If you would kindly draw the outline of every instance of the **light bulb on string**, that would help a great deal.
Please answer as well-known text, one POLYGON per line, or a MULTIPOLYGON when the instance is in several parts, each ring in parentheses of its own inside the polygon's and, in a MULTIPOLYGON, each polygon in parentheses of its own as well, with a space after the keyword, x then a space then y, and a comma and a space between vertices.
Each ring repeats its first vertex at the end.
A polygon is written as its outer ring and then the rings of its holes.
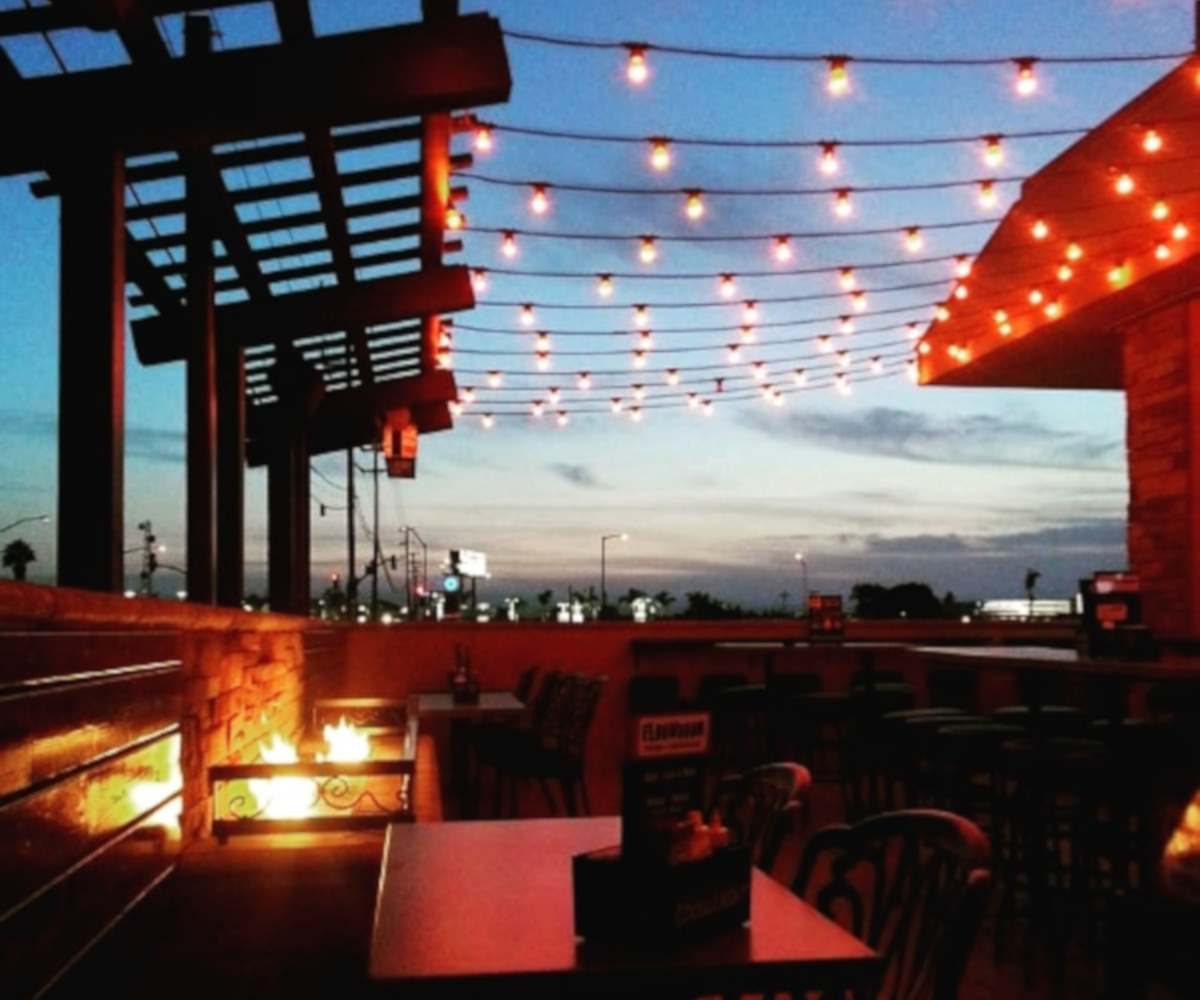
POLYGON ((918 227, 911 227, 906 230, 905 243, 906 249, 911 253, 919 252, 923 247, 924 243, 922 233, 918 227))
POLYGON ((556 387, 550 387, 547 391, 546 398, 549 405, 556 406, 560 402, 561 396, 560 390, 556 387))
POLYGON ((689 392, 686 396, 688 408, 699 408, 701 401, 697 392, 689 392))
POLYGON ((756 342, 757 338, 756 330, 753 326, 745 325, 740 328, 741 341, 745 344, 751 344, 756 342))
POLYGON ((918 339, 920 335, 920 326, 915 322, 910 322, 906 328, 906 332, 907 338, 914 341, 918 339))
POLYGON ((1170 209, 1168 203, 1163 199, 1157 199, 1152 206, 1151 211, 1152 218, 1157 221, 1163 221, 1170 216, 1170 209))
POLYGON ((539 419, 544 415, 545 409, 545 404, 539 400, 534 400, 531 404, 531 414, 535 419, 539 419))
POLYGON ((530 201, 530 208, 533 213, 539 215, 543 215, 548 212, 550 205, 546 185, 542 184, 533 185, 530 201))
POLYGON ((955 287, 953 293, 953 297, 958 300, 965 300, 969 294, 969 290, 967 285, 963 283, 958 283, 955 287))
POLYGON ((832 344, 832 340, 828 334, 822 334, 817 339, 817 348, 820 353, 831 353, 833 349, 832 344))
POLYGON ((652 263, 657 259, 658 252, 656 242, 653 237, 646 236, 641 238, 639 252, 639 256, 642 262, 647 264, 652 263))
POLYGON ((685 213, 690 220, 697 221, 703 217, 705 213, 705 206, 700 191, 696 189, 685 191, 685 213))
POLYGON ((473 289, 477 294, 481 294, 487 290, 488 286, 488 279, 486 269, 480 268, 472 270, 472 285, 473 289))
POLYGON ((847 368, 851 365, 851 356, 849 351, 845 350, 842 350, 837 353, 837 361, 840 367, 847 368))
POLYGON ((759 360, 752 365, 752 376, 755 381, 763 381, 767 376, 767 369, 765 363, 759 360))
POLYGON ((661 138, 653 138, 649 141, 651 146, 650 159, 650 164, 655 171, 664 172, 671 166, 672 158, 669 139, 661 138))
POLYGON ((539 352, 547 352, 551 349, 551 345, 549 333, 545 331, 538 331, 535 348, 539 352))
POLYGON ((774 247, 774 256, 777 261, 783 263, 791 260, 793 254, 791 242, 789 236, 779 236, 775 238, 774 247))
POLYGON ((796 368, 793 373, 793 381, 798 386, 803 386, 807 384, 807 371, 803 368, 796 368))
POLYGON ((847 65, 849 57, 841 56, 827 56, 828 67, 827 90, 832 96, 840 96, 849 91, 849 79, 847 65))
POLYGON ((473 404, 476 400, 476 393, 474 387, 470 386, 465 386, 461 391, 459 399, 463 405, 468 405, 473 404))
POLYGON ((839 317, 839 332, 844 336, 848 336, 854 332, 854 326, 852 317, 845 315, 839 317))
POLYGON ((820 171, 827 176, 831 176, 838 172, 840 164, 838 159, 837 144, 833 142, 826 142, 821 144, 822 149, 819 164, 820 171))
POLYGON ((1163 146, 1163 141, 1160 133, 1156 130, 1152 128, 1147 128, 1143 135, 1142 142, 1142 146, 1145 152, 1153 154, 1162 150, 1163 146))
POLYGON ((599 295, 604 298, 608 298, 612 296, 614 291, 614 286, 612 278, 610 274, 599 274, 598 279, 597 290, 599 295))
POLYGON ((1127 171, 1121 171, 1117 176, 1114 182, 1114 188, 1119 195, 1126 196, 1130 194, 1135 190, 1136 184, 1131 174, 1127 171))
POLYGON ((634 422, 641 422, 643 418, 643 410, 639 407, 632 407, 629 412, 630 419, 634 422))
POLYGON ((666 370, 665 377, 667 384, 671 386, 675 386, 679 384, 680 376, 677 369, 672 368, 666 370))
POLYGON ((1035 287, 1030 290, 1028 297, 1030 304, 1036 306, 1041 305, 1045 297, 1043 292, 1039 287, 1035 287))
POLYGON ((748 300, 744 302, 743 313, 743 322, 748 325, 753 325, 759 321, 759 310, 756 300, 748 300))
POLYGON ((577 389, 584 391, 589 391, 592 387, 592 379, 589 372, 580 372, 577 378, 577 389))
POLYGON ((633 355, 632 364, 635 369, 644 369, 647 362, 647 356, 645 351, 639 348, 634 351, 633 355))
POLYGON ((487 383, 490 388, 498 388, 502 383, 502 375, 500 371, 492 370, 487 373, 487 383))
POLYGON ((515 233, 512 231, 504 231, 502 238, 501 251, 504 256, 508 258, 514 258, 518 253, 515 233))
POLYGON ((951 313, 948 307, 943 304, 939 304, 935 310, 935 317, 938 322, 946 322, 950 317, 951 313))
POLYGON ((868 303, 866 293, 860 290, 853 293, 851 298, 853 307, 856 312, 864 312, 867 308, 868 303))
POLYGON ((489 430, 494 427, 494 415, 490 412, 484 412, 481 417, 481 424, 483 428, 489 430))
POLYGON ((649 72, 648 62, 646 56, 646 45, 626 45, 628 55, 626 72, 628 81, 635 85, 643 85, 648 78, 649 72))
POLYGON ((1068 244, 1065 251, 1065 255, 1068 261, 1075 262, 1082 258, 1083 254, 1082 246, 1077 242, 1073 241, 1068 244))
POLYGON ((845 372, 839 372, 835 374, 834 384, 836 389, 842 395, 849 395, 851 391, 849 380, 845 372))
POLYGON ((1115 286, 1119 286, 1127 284, 1130 279, 1130 270, 1127 262, 1121 260, 1111 268, 1108 273, 1108 279, 1110 283, 1115 286))
POLYGON ((1172 229, 1172 238, 1178 241, 1186 239, 1189 234, 1189 230, 1187 226, 1183 221, 1178 221, 1172 229))
POLYGON ((1033 224, 1031 228, 1031 233, 1034 239, 1039 240, 1044 240, 1049 233, 1049 227, 1044 219, 1039 218, 1033 224))
POLYGON ((1056 298, 1048 301, 1044 307, 1043 311, 1046 317, 1051 320, 1059 318, 1062 313, 1062 306, 1060 301, 1056 298))
POLYGON ((490 152, 493 148, 493 135, 491 126, 483 123, 477 123, 474 134, 474 149, 479 152, 490 152))
POLYGON ((731 364, 735 364, 740 361, 741 355, 740 349, 737 344, 727 346, 727 362, 731 364))
POLYGON ((459 209, 451 205, 446 211, 445 216, 445 223, 446 229, 453 231, 458 231, 463 229, 466 223, 465 217, 459 209))
POLYGON ((908 359, 906 362, 906 371, 910 381, 916 383, 919 379, 919 367, 915 359, 908 359))
POLYGON ((702 405, 702 413, 706 416, 711 417, 715 411, 715 407, 712 400, 705 400, 702 405))
POLYGON ((849 267, 844 267, 840 269, 839 276, 840 287, 845 291, 849 292, 855 289, 857 281, 853 268, 849 267))
POLYGON ((1064 282, 1068 281, 1072 278, 1074 273, 1069 263, 1061 262, 1056 271, 1056 276, 1060 282, 1064 282))
POLYGON ((960 279, 965 279, 970 275, 972 267, 970 258, 964 255, 959 255, 955 261, 955 275, 960 279))
POLYGON ((439 368, 445 370, 452 370, 454 366, 454 361, 452 352, 448 350, 444 350, 438 353, 437 362, 439 368))
POLYGON ((638 349, 645 351, 650 349, 653 345, 653 334, 651 330, 646 329, 638 332, 637 337, 637 341, 638 349))
POLYGON ((872 374, 883 374, 883 364, 882 359, 878 356, 873 356, 869 362, 869 367, 872 374))
POLYGON ((646 393, 645 386, 642 384, 634 384, 631 388, 632 394, 635 399, 639 401, 644 400, 646 393))
POLYGON ((834 213, 838 218, 848 218, 853 212, 849 189, 840 189, 835 192, 834 213))
POLYGON ((1038 88, 1038 82, 1035 70, 1035 60, 1031 58, 1016 59, 1016 78, 1015 89, 1019 96, 1031 96, 1038 88))
POLYGON ((649 313, 646 305, 637 303, 634 307, 634 324, 637 329, 646 329, 649 325, 649 313))
POLYGON ((994 181, 990 180, 983 180, 979 186, 979 204, 984 208, 993 208, 997 203, 997 195, 994 181))
POLYGON ((984 149, 983 158, 984 162, 988 167, 995 168, 1001 165, 1004 159, 1004 154, 1001 136, 997 135, 984 136, 984 149))
POLYGON ((727 273, 721 275, 719 281, 719 289, 722 297, 728 299, 734 297, 737 292, 737 288, 735 279, 733 275, 727 273))
POLYGON ((523 326, 532 327, 535 323, 536 318, 533 304, 527 303, 522 305, 520 313, 520 321, 523 326))
POLYGON ((536 365, 539 371, 548 371, 550 367, 550 360, 549 353, 545 351, 538 351, 536 357, 536 365))
POLYGON ((569 423, 569 414, 565 411, 558 411, 556 414, 556 422, 558 426, 563 427, 567 426, 569 423))
POLYGON ((462 415, 463 409, 462 405, 456 400, 451 400, 448 404, 448 408, 453 416, 457 417, 462 415))
POLYGON ((624 408, 624 403, 621 397, 612 397, 610 401, 610 409, 615 414, 622 412, 624 408))

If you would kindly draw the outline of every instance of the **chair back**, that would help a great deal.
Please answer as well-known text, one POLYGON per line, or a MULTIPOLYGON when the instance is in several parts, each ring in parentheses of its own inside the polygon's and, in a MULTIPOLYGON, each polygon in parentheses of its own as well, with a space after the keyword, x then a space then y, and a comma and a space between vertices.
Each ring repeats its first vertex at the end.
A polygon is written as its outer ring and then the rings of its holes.
POLYGON ((710 811, 718 811, 724 822, 734 833, 736 842, 750 845, 752 863, 767 872, 773 868, 789 823, 797 812, 803 808, 811 792, 813 778, 807 767, 794 762, 775 762, 754 767, 741 774, 724 776, 718 783, 713 795, 710 811))
POLYGON ((792 890, 883 955, 884 973, 878 1000, 954 1000, 984 911, 991 882, 991 853, 987 838, 975 823, 953 813, 928 809, 911 809, 873 815, 853 825, 838 825, 818 831, 805 847, 792 890))
POLYGON ((514 696, 523 702, 528 702, 533 692, 540 669, 537 665, 531 665, 522 670, 512 690, 514 696))
POLYGON ((562 671, 555 669, 542 675, 540 683, 531 697, 530 712, 530 726, 536 730, 542 727, 551 703, 556 697, 556 692, 563 677, 562 671))
POLYGON ((604 674, 588 678, 578 675, 573 680, 572 691, 564 707, 557 748, 572 763, 581 763, 589 732, 593 722, 603 688, 608 679, 604 674))

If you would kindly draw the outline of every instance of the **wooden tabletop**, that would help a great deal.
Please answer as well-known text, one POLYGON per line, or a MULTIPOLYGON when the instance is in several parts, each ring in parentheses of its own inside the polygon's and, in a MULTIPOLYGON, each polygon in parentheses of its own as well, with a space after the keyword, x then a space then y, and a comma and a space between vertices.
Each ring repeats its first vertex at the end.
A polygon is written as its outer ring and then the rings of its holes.
POLYGON ((636 949, 581 941, 574 936, 571 856, 620 841, 619 817, 391 825, 387 832, 370 953, 370 977, 396 985, 397 996, 498 996, 551 997, 651 995, 661 997, 814 989, 869 988, 877 982, 881 966, 875 953, 761 871, 752 872, 751 919, 747 926, 705 937, 695 943, 636 949))
POLYGON ((518 715, 526 711, 528 706, 509 691, 481 691, 477 702, 456 702, 449 691, 418 693, 411 696, 415 710, 419 717, 435 716, 445 718, 481 718, 518 715))

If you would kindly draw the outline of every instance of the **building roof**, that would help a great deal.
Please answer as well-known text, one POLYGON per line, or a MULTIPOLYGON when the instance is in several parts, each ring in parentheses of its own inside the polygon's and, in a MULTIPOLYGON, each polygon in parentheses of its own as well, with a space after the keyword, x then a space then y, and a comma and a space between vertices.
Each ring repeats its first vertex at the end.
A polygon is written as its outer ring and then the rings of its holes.
POLYGON ((974 262, 959 299, 954 292, 917 347, 922 384, 1045 388, 1118 389, 1122 388, 1121 329, 1146 312, 1195 294, 1200 276, 1196 247, 1200 237, 1200 56, 1184 62, 1024 182, 1020 196, 974 262))

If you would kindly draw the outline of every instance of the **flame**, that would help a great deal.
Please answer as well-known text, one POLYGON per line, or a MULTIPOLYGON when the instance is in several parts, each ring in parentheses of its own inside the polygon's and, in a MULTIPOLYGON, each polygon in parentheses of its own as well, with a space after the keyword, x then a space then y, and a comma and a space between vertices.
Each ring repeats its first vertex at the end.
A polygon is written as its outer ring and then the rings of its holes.
POLYGON ((340 763, 359 762, 368 760, 370 756, 370 736, 365 732, 360 732, 353 724, 347 723, 345 718, 341 717, 336 727, 327 723, 322 731, 329 749, 328 756, 318 755, 318 760, 327 760, 340 763))
MULTIPOLYGON (((314 799, 314 788, 311 780, 303 777, 282 777, 266 779, 251 779, 247 782, 250 793, 255 799, 264 816, 273 819, 288 819, 303 818, 311 813, 314 799)), ((299 759, 296 747, 276 733, 271 736, 271 742, 261 748, 260 753, 264 763, 275 764, 297 763, 299 759)))
POLYGON ((1200 851, 1200 793, 1197 793, 1187 806, 1164 850, 1164 857, 1169 858, 1179 857, 1200 851))

